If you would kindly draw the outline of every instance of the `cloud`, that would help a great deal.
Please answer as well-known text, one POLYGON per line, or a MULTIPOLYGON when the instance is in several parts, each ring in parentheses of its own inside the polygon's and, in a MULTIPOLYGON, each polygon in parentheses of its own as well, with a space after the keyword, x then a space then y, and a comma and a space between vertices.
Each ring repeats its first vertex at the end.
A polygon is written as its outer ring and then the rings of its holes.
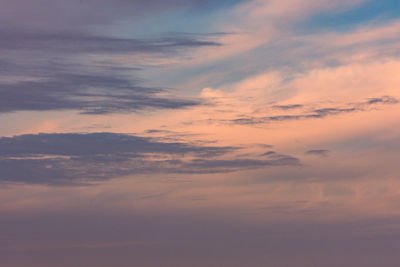
MULTIPOLYGON (((239 1, 230 11, 222 21, 217 26, 220 31, 238 33, 233 35, 221 36, 219 42, 227 45, 222 49, 205 51, 201 56, 196 58, 196 64, 213 61, 231 59, 245 53, 249 53, 263 46, 276 44, 277 48, 273 54, 278 55, 278 59, 286 56, 284 54, 291 54, 291 51, 281 49, 283 44, 285 47, 288 43, 287 38, 291 39, 295 35, 294 30, 295 26, 301 21, 316 14, 327 13, 337 13, 353 9, 368 0, 309 0, 305 1, 297 0, 272 0, 268 1, 262 0, 247 0, 239 1)), ((267 64, 272 61, 270 59, 266 61, 264 56, 252 59, 267 64)), ((236 58, 235 64, 239 64, 244 60, 248 60, 248 54, 243 57, 236 58)), ((296 49, 300 43, 295 43, 291 49, 296 49)), ((274 61, 271 66, 276 66, 274 61)), ((294 61, 289 59, 292 65, 294 61)), ((220 71, 224 71, 224 65, 220 71)), ((294 40, 289 40, 290 43, 294 40)))
POLYGON ((290 105, 274 105, 273 107, 277 109, 286 110, 296 109, 304 107, 302 106, 304 105, 297 104, 294 104, 290 105))
POLYGON ((214 147, 198 147, 183 143, 166 143, 153 141, 149 138, 130 135, 107 133, 75 134, 71 132, 64 134, 50 134, 24 135, 12 137, 4 137, 0 138, 0 144, 1 148, 0 156, 5 157, 15 156, 54 155, 77 156, 109 155, 129 153, 129 157, 133 155, 139 155, 143 153, 162 153, 171 154, 194 153, 205 155, 209 155, 218 152, 226 152, 234 148, 231 147, 220 148, 214 147))
POLYGON ((0 91, 2 96, 0 100, 0 112, 9 112, 26 110, 35 111, 58 110, 76 110, 86 114, 103 114, 115 112, 131 112, 151 108, 159 108, 176 109, 183 108, 200 104, 198 100, 185 99, 161 94, 167 91, 157 88, 148 88, 136 85, 127 78, 112 75, 64 73, 57 73, 48 78, 42 80, 20 81, 11 84, 7 83, 0 83, 0 91))
POLYGON ((220 34, 167 33, 156 36, 150 34, 145 38, 132 37, 114 30, 112 35, 104 26, 112 26, 122 20, 137 20, 147 12, 164 12, 171 9, 197 7, 201 3, 196 0, 191 1, 173 0, 161 1, 157 0, 145 1, 140 0, 130 1, 119 0, 112 3, 102 0, 86 0, 58 1, 40 0, 34 4, 29 1, 19 0, 3 2, 0 32, 2 37, 0 41, 0 113, 19 111, 75 110, 87 114, 103 114, 117 112, 132 112, 150 108, 177 109, 200 104, 199 101, 171 95, 169 86, 143 86, 143 80, 137 79, 137 73, 145 68, 147 60, 181 58, 187 51, 199 48, 222 46, 213 40, 220 34))
POLYGON ((182 54, 185 50, 205 46, 218 46, 219 44, 209 40, 207 34, 197 36, 193 34, 172 34, 167 37, 148 39, 125 39, 112 37, 96 36, 82 33, 48 32, 36 32, 6 31, 2 30, 1 35, 5 37, 0 40, 0 49, 5 57, 0 60, 0 112, 60 110, 75 110, 87 114, 102 114, 116 112, 132 112, 149 108, 159 108, 176 109, 200 104, 197 100, 182 98, 168 95, 168 90, 160 88, 153 88, 142 86, 132 73, 140 70, 143 66, 139 68, 131 64, 127 66, 115 63, 112 58, 117 55, 125 57, 132 54, 153 54, 157 56, 172 57, 182 54))
POLYGON ((276 154, 276 152, 274 151, 268 151, 264 153, 263 152, 262 156, 268 156, 276 154))
MULTIPOLYGON (((160 13, 177 9, 199 8, 206 3, 198 0, 185 1, 181 0, 152 0, 148 1, 138 0, 129 1, 81 0, 62 1, 39 0, 34 3, 24 0, 2 2, 0 22, 0 92, 2 96, 0 103, 0 112, 62 110, 70 109, 89 114, 101 114, 115 112, 131 112, 148 108, 180 108, 198 104, 198 101, 181 99, 175 96, 165 96, 167 85, 162 89, 145 86, 138 82, 137 71, 145 69, 146 62, 137 58, 164 59, 179 58, 189 51, 197 48, 222 46, 213 40, 220 34, 167 33, 156 35, 142 34, 140 38, 122 31, 109 29, 120 23, 130 21, 135 28, 139 23, 134 23, 149 14, 160 13), (121 59, 129 62, 121 63, 121 59)), ((210 0, 205 2, 211 4, 210 0)))
POLYGON ((165 142, 145 137, 124 134, 108 133, 74 134, 68 133, 66 134, 48 134, 24 135, 0 138, 0 181, 53 184, 70 184, 94 181, 100 181, 127 175, 131 175, 147 173, 207 173, 230 172, 244 169, 276 166, 299 165, 299 160, 293 157, 285 155, 273 155, 266 159, 242 158, 233 154, 239 147, 224 146, 220 147, 214 146, 205 146, 180 142, 165 142))
POLYGON ((329 150, 321 149, 318 149, 314 150, 308 150, 306 153, 306 154, 311 155, 326 156, 327 156, 330 151, 329 150))
POLYGON ((304 113, 300 114, 286 114, 273 116, 261 117, 251 117, 239 118, 231 120, 232 123, 237 124, 249 125, 254 124, 260 124, 277 121, 285 121, 305 119, 322 118, 333 115, 337 115, 341 114, 367 110, 369 106, 370 107, 377 104, 398 104, 399 101, 396 98, 388 96, 384 96, 377 98, 371 98, 366 101, 357 103, 350 104, 348 107, 330 107, 315 109, 310 112, 305 111, 304 113))
POLYGON ((194 171, 194 173, 203 173, 224 172, 237 171, 237 170, 258 168, 262 167, 273 166, 292 166, 301 165, 298 159, 294 157, 285 155, 277 155, 271 156, 268 160, 250 159, 244 159, 238 158, 231 160, 212 160, 196 159, 185 165, 188 171, 182 171, 185 173, 194 171))
POLYGON ((204 52, 201 56, 195 58, 197 62, 213 68, 213 73, 207 73, 195 81, 191 80, 191 84, 199 84, 201 88, 223 83, 222 73, 228 81, 236 81, 246 76, 253 75, 263 70, 267 71, 279 69, 283 69, 292 73, 304 73, 312 69, 360 63, 363 65, 374 60, 381 63, 383 59, 389 59, 398 58, 399 36, 399 22, 395 20, 378 19, 354 25, 354 16, 351 16, 351 20, 342 22, 335 28, 318 25, 318 21, 314 21, 315 16, 324 18, 328 15, 334 24, 343 18, 349 16, 349 12, 360 12, 359 8, 371 10, 371 1, 316 1, 312 0, 304 1, 245 1, 235 7, 233 14, 234 19, 228 20, 221 24, 217 31, 233 32, 237 34, 222 36, 218 41, 225 45, 221 48, 206 48, 199 53, 204 52), (204 60, 214 61, 221 60, 223 56, 227 64, 206 64, 204 60), (316 30, 316 25, 321 28, 316 30), (308 23, 305 27, 304 22, 308 23))
POLYGON ((95 35, 86 33, 74 32, 62 32, 22 31, 2 30, 0 33, 3 37, 0 41, 0 50, 7 51, 21 50, 50 52, 80 54, 78 53, 101 54, 153 53, 169 53, 186 48, 206 46, 221 46, 216 42, 204 39, 211 35, 179 34, 171 34, 168 36, 157 38, 148 39, 128 38, 123 38, 95 35))

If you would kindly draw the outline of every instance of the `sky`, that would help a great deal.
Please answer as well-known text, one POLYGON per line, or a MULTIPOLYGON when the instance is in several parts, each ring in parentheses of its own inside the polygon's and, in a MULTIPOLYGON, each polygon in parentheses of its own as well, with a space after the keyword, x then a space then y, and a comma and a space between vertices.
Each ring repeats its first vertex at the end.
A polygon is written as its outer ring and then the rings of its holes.
POLYGON ((400 74, 400 2, 396 0, 75 0, 0 0, 0 265, 8 267, 199 266, 281 266, 285 267, 398 266, 400 234, 400 74))

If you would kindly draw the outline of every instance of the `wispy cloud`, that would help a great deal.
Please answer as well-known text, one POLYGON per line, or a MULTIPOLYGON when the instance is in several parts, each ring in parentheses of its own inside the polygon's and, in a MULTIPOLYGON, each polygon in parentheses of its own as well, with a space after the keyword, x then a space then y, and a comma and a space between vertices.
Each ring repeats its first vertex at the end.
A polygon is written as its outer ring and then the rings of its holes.
POLYGON ((241 148, 225 146, 218 147, 179 142, 165 142, 149 138, 123 134, 107 133, 77 134, 49 134, 27 135, 0 138, 0 181, 53 184, 70 184, 94 181, 100 181, 122 176, 147 173, 207 173, 230 172, 245 169, 272 166, 299 165, 299 160, 293 157, 285 155, 272 155, 268 158, 259 159, 236 156, 231 153, 241 148))
POLYGON ((82 113, 89 114, 103 114, 117 112, 131 112, 151 108, 158 108, 177 109, 200 104, 199 100, 173 97, 164 94, 166 91, 160 88, 148 88, 138 85, 126 78, 108 74, 103 75, 99 74, 57 73, 46 79, 35 81, 20 81, 12 84, 6 83, 0 84, 0 90, 2 97, 0 100, 0 112, 8 112, 28 110, 35 111, 58 110, 76 110, 82 113))
POLYGON ((168 95, 168 90, 164 88, 155 88, 143 86, 133 75, 144 66, 121 66, 100 58, 117 54, 124 56, 135 54, 146 54, 167 55, 171 57, 181 54, 185 50, 205 46, 216 46, 220 44, 207 40, 207 35, 177 34, 155 39, 125 39, 77 33, 69 33, 61 32, 57 33, 3 31, 1 35, 5 36, 0 41, 0 50, 6 55, 0 62, 0 91, 2 96, 0 100, 0 112, 60 110, 74 110, 87 114, 102 114, 116 112, 132 112, 149 108, 177 109, 200 104, 197 100, 168 95), (81 64, 79 57, 87 57, 86 63, 81 64), (90 60, 89 56, 95 57, 90 60))
POLYGON ((207 35, 183 34, 171 34, 168 36, 150 39, 126 38, 103 36, 77 32, 62 32, 26 31, 12 31, 0 30, 0 34, 4 37, 0 41, 0 50, 5 51, 44 51, 47 53, 70 53, 77 54, 81 53, 100 54, 154 53, 159 54, 176 52, 183 49, 188 48, 207 46, 220 46, 220 44, 210 40, 206 40, 207 35))
POLYGON ((330 107, 315 109, 310 112, 306 112, 301 114, 286 114, 273 116, 261 117, 252 117, 240 118, 230 121, 236 124, 259 124, 277 121, 286 121, 304 119, 322 118, 333 115, 338 115, 344 113, 349 113, 353 112, 366 110, 367 108, 376 104, 397 104, 398 100, 392 97, 385 96, 378 98, 372 98, 366 101, 353 104, 346 107, 330 107))
MULTIPOLYGON (((277 122, 289 121, 307 119, 318 119, 330 116, 363 111, 367 111, 380 104, 387 105, 392 105, 400 103, 396 98, 388 96, 383 96, 381 97, 367 99, 369 100, 356 103, 351 103, 344 106, 328 107, 323 107, 315 109, 311 108, 307 105, 275 105, 271 107, 285 111, 298 110, 299 113, 280 113, 279 115, 267 116, 253 116, 251 111, 247 114, 237 116, 240 117, 229 120, 221 119, 222 120, 210 119, 208 121, 209 123, 216 122, 232 123, 242 125, 253 125, 277 122)), ((267 104, 265 109, 268 109, 267 104)))
POLYGON ((284 110, 289 110, 301 108, 304 106, 300 104, 292 104, 290 105, 277 105, 273 106, 274 108, 284 110))

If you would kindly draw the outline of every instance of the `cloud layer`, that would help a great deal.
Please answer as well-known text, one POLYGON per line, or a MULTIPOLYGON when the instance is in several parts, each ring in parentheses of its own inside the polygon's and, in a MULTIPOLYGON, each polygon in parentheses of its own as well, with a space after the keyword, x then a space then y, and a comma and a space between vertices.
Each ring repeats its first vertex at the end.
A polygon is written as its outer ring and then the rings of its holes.
POLYGON ((246 169, 273 166, 298 165, 300 160, 290 156, 274 154, 267 158, 257 159, 231 155, 238 147, 224 147, 208 146, 186 143, 157 141, 149 138, 122 134, 108 133, 70 134, 49 134, 27 135, 0 138, 0 181, 53 184, 69 184, 93 181, 100 181, 122 176, 147 173, 153 174, 160 173, 208 173, 229 172, 246 169))
POLYGON ((0 62, 0 92, 2 96, 0 102, 0 112, 60 110, 74 110, 88 114, 101 114, 117 112, 132 112, 149 108, 178 109, 199 104, 197 100, 186 99, 168 94, 167 88, 153 88, 144 86, 134 75, 143 67, 124 66, 113 63, 113 55, 125 56, 148 54, 148 55, 173 57, 181 54, 187 50, 205 46, 216 46, 220 44, 207 39, 207 35, 198 36, 188 34, 176 35, 172 34, 167 37, 152 39, 132 39, 101 36, 96 36, 84 33, 9 31, 2 31, 3 38, 0 42, 0 50, 5 56, 0 62), (105 57, 101 60, 96 60, 96 57, 105 57), (87 59, 82 63, 82 57, 87 59))

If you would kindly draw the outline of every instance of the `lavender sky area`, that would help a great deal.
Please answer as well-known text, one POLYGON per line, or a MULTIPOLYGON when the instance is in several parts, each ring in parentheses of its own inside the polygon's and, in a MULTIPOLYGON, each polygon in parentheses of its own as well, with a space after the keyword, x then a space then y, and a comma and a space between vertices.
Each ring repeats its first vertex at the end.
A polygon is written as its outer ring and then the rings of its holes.
POLYGON ((400 3, 395 0, 88 0, 0 0, 0 267, 208 266, 359 267, 377 266, 398 267, 400 260, 400 3))

